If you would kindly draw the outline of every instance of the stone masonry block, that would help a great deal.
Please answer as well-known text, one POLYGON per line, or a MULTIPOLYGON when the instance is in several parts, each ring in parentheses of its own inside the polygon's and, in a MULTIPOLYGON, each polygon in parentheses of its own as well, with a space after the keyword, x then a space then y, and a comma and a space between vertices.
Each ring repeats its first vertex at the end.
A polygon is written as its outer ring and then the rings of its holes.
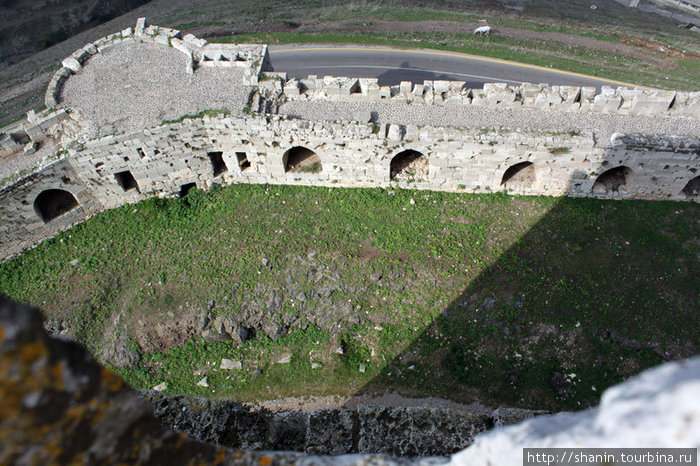
POLYGON ((75 73, 79 72, 82 68, 81 64, 80 63, 77 59, 73 58, 67 58, 62 61, 62 66, 70 70, 71 72, 75 73))
POLYGON ((136 27, 135 25, 134 35, 138 37, 143 35, 147 24, 146 19, 145 17, 141 17, 137 19, 136 27))

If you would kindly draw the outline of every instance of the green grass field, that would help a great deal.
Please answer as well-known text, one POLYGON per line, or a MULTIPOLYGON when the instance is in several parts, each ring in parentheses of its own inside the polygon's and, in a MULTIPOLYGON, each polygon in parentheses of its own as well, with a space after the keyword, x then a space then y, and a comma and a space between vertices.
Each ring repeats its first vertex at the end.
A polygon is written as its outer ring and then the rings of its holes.
POLYGON ((206 192, 195 190, 182 199, 150 200, 105 212, 0 266, 0 293, 36 305, 99 355, 108 338, 120 333, 128 347, 142 355, 138 364, 117 370, 134 386, 148 389, 166 380, 170 392, 248 400, 297 395, 343 395, 392 389, 408 395, 439 396, 462 401, 556 409, 593 405, 606 387, 663 361, 699 353, 700 331, 694 324, 700 300, 697 232, 700 209, 698 204, 461 194, 405 190, 359 189, 250 185, 235 185, 206 192), (257 337, 242 344, 205 342, 200 337, 157 332, 165 325, 206 313, 213 301, 213 314, 245 318, 259 311, 257 337), (280 322, 297 321, 277 341, 264 335, 262 326, 280 322), (243 371, 224 371, 217 368, 222 357, 243 361, 243 371), (289 352, 292 362, 279 365, 274 361, 289 352), (209 389, 195 385, 205 375, 209 377, 209 389), (274 290, 280 302, 270 306, 268 295, 274 290))

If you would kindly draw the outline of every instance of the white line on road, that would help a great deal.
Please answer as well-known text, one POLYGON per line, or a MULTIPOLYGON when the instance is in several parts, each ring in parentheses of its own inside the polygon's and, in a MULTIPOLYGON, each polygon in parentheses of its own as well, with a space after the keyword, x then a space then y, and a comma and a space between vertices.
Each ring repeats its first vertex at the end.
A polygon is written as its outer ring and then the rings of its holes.
POLYGON ((506 82, 518 84, 522 84, 522 81, 516 81, 499 78, 495 78, 468 74, 445 71, 433 70, 427 70, 415 68, 399 67, 392 67, 368 65, 335 65, 333 66, 316 66, 300 68, 286 68, 286 71, 300 71, 318 68, 326 69, 339 68, 361 68, 376 69, 399 70, 416 71, 437 74, 442 74, 446 75, 467 77, 477 79, 491 80, 497 82, 506 82))

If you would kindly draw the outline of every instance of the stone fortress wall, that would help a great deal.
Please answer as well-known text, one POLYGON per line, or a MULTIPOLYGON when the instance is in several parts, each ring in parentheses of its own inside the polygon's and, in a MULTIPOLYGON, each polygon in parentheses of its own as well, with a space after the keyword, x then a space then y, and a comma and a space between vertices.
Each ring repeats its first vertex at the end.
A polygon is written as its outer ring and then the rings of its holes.
POLYGON ((89 140, 74 134, 62 136, 63 150, 33 172, 0 190, 0 260, 7 259, 104 210, 151 197, 183 196, 192 186, 207 190, 212 184, 259 183, 351 187, 395 187, 477 193, 505 191, 522 194, 622 199, 697 200, 700 189, 700 138, 665 135, 616 134, 602 141, 592 132, 567 131, 483 129, 374 123, 369 112, 361 112, 354 121, 314 121, 275 113, 283 101, 327 100, 402 101, 412 99, 434 105, 452 104, 501 107, 528 106, 543 111, 615 112, 647 115, 676 114, 695 123, 700 116, 700 93, 602 88, 600 95, 586 88, 493 84, 481 90, 467 90, 462 83, 436 81, 380 88, 374 80, 338 78, 287 80, 285 74, 262 72, 270 69, 267 47, 209 44, 192 36, 179 37, 179 31, 149 26, 141 18, 133 32, 129 29, 85 47, 66 60, 47 91, 46 101, 60 106, 29 117, 24 127, 32 148, 51 132, 61 134, 62 122, 77 118, 68 103, 61 102, 61 82, 88 65, 91 54, 126 41, 152 41, 188 54, 188 72, 207 66, 243 67, 246 71, 243 85, 255 84, 248 107, 226 116, 202 116, 159 125, 131 134, 115 134, 89 140))
POLYGON ((421 84, 404 81, 397 86, 379 86, 377 78, 353 78, 326 76, 321 78, 312 75, 305 79, 290 79, 285 82, 284 93, 288 100, 315 101, 343 101, 404 102, 435 105, 468 105, 507 108, 533 108, 539 110, 554 110, 568 112, 614 113, 628 115, 659 115, 700 117, 700 92, 692 92, 603 86, 600 92, 594 87, 563 86, 525 83, 519 86, 502 83, 485 83, 483 89, 469 89, 463 81, 425 81, 421 84))

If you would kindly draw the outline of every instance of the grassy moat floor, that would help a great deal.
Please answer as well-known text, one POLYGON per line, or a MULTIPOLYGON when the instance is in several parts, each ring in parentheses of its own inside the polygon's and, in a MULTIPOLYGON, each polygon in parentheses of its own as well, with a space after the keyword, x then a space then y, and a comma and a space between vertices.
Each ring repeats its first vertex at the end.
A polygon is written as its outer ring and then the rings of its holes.
POLYGON ((194 190, 182 199, 150 200, 105 212, 0 266, 0 293, 43 309, 51 329, 73 337, 110 364, 134 386, 147 389, 166 381, 169 392, 247 401, 305 395, 346 395, 391 390, 410 396, 436 396, 457 401, 558 410, 594 405, 605 388, 660 362, 700 354, 700 328, 697 324, 700 299, 700 206, 694 203, 627 201, 446 193, 393 189, 354 189, 253 185, 234 185, 205 192, 194 190), (205 342, 200 335, 202 318, 209 313, 255 330, 256 338, 243 342, 205 342), (221 358, 241 361, 241 370, 220 370, 221 358), (138 358, 118 358, 125 348, 138 358), (209 387, 196 385, 206 375, 209 387))

